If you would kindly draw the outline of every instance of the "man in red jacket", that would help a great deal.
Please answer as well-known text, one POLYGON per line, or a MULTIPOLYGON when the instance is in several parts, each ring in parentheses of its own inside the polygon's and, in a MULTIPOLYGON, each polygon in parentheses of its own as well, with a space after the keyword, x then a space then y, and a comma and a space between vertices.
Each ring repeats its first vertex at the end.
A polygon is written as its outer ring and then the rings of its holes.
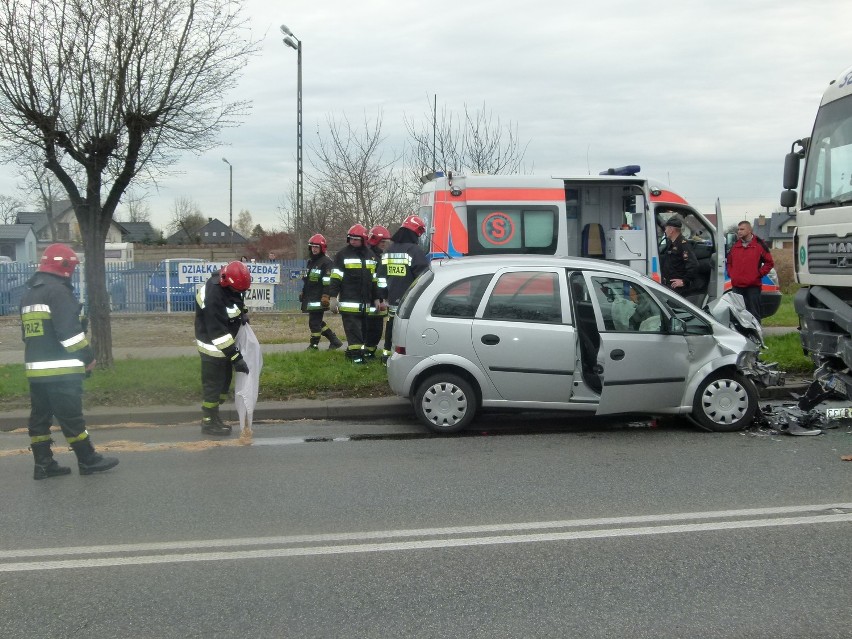
POLYGON ((765 242, 754 234, 750 223, 742 220, 737 227, 737 239, 731 248, 727 256, 727 270, 731 279, 732 291, 743 296, 747 310, 759 321, 761 320, 760 299, 762 277, 767 274, 774 266, 774 262, 768 247, 765 242))

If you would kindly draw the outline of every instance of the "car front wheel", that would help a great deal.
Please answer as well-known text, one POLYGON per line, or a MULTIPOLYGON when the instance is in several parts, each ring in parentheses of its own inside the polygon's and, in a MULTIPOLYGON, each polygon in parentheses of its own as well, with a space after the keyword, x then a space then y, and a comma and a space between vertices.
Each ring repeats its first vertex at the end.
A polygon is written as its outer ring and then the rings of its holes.
POLYGON ((473 419, 477 406, 477 399, 471 384, 461 377, 450 373, 432 375, 420 384, 414 398, 414 407, 416 415, 428 428, 437 433, 455 433, 465 428, 473 419))
POLYGON ((750 380, 736 372, 721 371, 711 375, 701 383, 696 393, 692 415, 701 427, 714 432, 730 432, 741 430, 750 424, 757 410, 759 398, 756 388, 750 380))

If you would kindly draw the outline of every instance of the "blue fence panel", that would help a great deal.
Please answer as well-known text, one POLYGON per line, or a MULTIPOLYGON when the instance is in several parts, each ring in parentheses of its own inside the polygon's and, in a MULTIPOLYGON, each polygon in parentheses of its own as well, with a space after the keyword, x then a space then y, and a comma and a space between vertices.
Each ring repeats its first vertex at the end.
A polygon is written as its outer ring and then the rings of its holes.
MULTIPOLYGON (((164 262, 138 262, 133 263, 109 263, 105 265, 107 291, 109 295, 111 312, 116 313, 175 312, 194 312, 195 284, 181 284, 178 280, 176 261, 167 277, 164 262)), ((298 298, 302 285, 301 277, 306 264, 304 260, 281 261, 281 282, 273 285, 273 303, 271 307, 257 308, 254 312, 274 311, 283 312, 297 312, 300 308, 298 298)), ((0 315, 18 314, 21 298, 26 288, 26 281, 36 272, 37 264, 12 263, 0 263, 0 315)), ((85 287, 81 287, 82 269, 77 268, 72 278, 74 288, 83 303, 87 302, 85 287)))

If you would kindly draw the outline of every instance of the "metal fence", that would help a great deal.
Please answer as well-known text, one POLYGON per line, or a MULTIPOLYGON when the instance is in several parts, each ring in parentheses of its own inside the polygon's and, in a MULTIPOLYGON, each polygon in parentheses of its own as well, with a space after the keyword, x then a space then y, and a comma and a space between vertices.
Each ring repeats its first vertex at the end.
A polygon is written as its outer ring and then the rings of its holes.
MULTIPOLYGON (((110 263, 105 264, 107 290, 109 295, 111 312, 115 314, 134 313, 193 312, 195 307, 194 302, 196 284, 180 284, 175 271, 167 272, 167 266, 162 262, 110 263)), ((281 282, 272 285, 271 305, 252 308, 253 312, 275 311, 279 312, 298 311, 300 307, 298 296, 302 286, 301 278, 306 262, 302 260, 287 260, 277 262, 281 268, 281 282)), ((26 281, 36 272, 37 264, 12 263, 0 263, 0 315, 18 314, 20 301, 26 288, 26 281)), ((82 274, 82 268, 78 267, 73 274, 72 283, 79 298, 85 306, 88 300, 82 274)))

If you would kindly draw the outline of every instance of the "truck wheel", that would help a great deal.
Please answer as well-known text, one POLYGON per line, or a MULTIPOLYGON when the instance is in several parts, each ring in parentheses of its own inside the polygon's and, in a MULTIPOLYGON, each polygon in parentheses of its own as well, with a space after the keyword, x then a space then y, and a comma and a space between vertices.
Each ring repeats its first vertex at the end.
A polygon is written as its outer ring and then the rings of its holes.
POLYGON ((461 377, 448 373, 434 374, 420 384, 414 397, 414 407, 417 417, 433 432, 446 434, 458 432, 466 427, 473 419, 477 406, 477 399, 471 384, 461 377))
POLYGON ((757 410, 759 398, 754 384, 740 373, 727 371, 719 371, 708 376, 700 385, 695 395, 692 416, 702 428, 715 432, 731 432, 741 430, 750 424, 757 410))

